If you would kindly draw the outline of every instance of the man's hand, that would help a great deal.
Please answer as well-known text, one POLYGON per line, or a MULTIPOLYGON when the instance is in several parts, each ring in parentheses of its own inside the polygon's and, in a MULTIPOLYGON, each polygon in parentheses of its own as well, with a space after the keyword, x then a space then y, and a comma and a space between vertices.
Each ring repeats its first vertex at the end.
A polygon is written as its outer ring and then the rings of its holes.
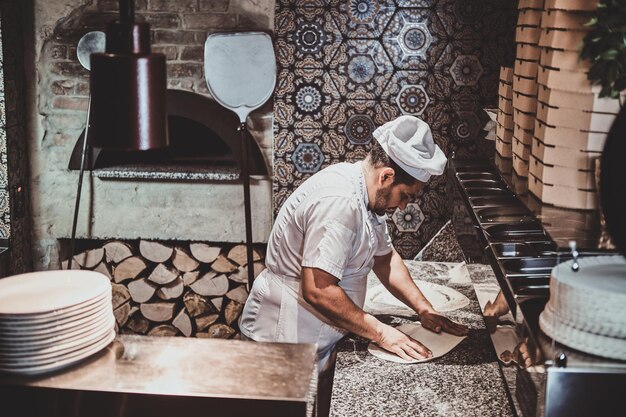
POLYGON ((500 291, 492 304, 489 300, 486 304, 484 308, 483 314, 485 322, 487 328, 490 333, 494 333, 497 327, 498 322, 498 318, 504 315, 509 312, 509 308, 503 293, 504 292, 500 291))
POLYGON ((456 323, 446 317, 440 315, 433 312, 423 312, 420 316, 420 321, 422 326, 437 333, 444 332, 459 336, 464 336, 468 334, 468 328, 464 325, 456 323))
POLYGON ((432 352, 418 341, 390 326, 383 324, 381 325, 379 338, 373 341, 384 349, 393 353, 408 361, 419 359, 417 360, 428 358, 432 356, 432 352))

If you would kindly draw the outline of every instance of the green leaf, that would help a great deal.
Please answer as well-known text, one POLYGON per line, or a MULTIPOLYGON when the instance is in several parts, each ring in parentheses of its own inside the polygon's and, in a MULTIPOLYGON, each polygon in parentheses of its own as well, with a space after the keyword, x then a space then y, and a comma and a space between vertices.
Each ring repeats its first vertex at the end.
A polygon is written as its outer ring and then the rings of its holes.
POLYGON ((619 53, 617 49, 610 49, 604 52, 600 55, 601 59, 609 60, 611 59, 615 59, 618 55, 619 53))
POLYGON ((592 63, 587 75, 591 84, 597 84, 601 86, 601 97, 617 97, 622 90, 626 89, 626 0, 600 0, 597 9, 585 25, 591 29, 584 38, 580 54, 581 59, 588 59, 592 63))

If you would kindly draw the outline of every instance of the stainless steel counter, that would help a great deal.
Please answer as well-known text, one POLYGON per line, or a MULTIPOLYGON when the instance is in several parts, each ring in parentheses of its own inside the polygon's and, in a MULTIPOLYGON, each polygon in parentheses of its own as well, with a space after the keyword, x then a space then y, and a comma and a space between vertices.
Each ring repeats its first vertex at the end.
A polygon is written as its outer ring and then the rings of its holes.
POLYGON ((456 200, 460 200, 466 214, 457 216, 455 223, 464 227, 457 230, 473 238, 476 244, 468 247, 470 252, 485 259, 493 268, 497 281, 487 282, 475 288, 487 323, 492 322, 490 332, 512 398, 518 415, 556 417, 566 416, 613 415, 621 406, 621 395, 626 379, 626 362, 598 357, 571 349, 552 340, 539 328, 538 319, 550 294, 549 286, 552 267, 572 257, 564 248, 571 239, 578 243, 579 257, 610 253, 598 248, 601 241, 596 213, 555 208, 542 204, 528 194, 520 183, 501 174, 487 160, 453 161, 451 167, 456 200))
POLYGON ((41 416, 165 416, 184 415, 189 412, 211 414, 210 410, 219 410, 219 416, 273 416, 277 415, 304 416, 310 414, 315 396, 316 354, 315 345, 263 343, 229 340, 119 335, 106 349, 73 367, 50 374, 34 377, 0 375, 0 399, 5 409, 21 410, 16 415, 41 416))

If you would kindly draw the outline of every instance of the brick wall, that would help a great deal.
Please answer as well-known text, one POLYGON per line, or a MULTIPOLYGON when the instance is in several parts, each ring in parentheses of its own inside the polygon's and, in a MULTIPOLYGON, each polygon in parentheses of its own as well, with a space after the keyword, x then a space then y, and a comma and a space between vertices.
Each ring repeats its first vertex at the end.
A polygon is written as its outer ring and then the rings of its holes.
MULTIPOLYGON (((37 79, 32 108, 38 121, 32 129, 30 142, 33 207, 33 232, 36 270, 59 266, 59 240, 70 236, 78 172, 67 169, 73 148, 84 129, 89 93, 89 72, 81 66, 76 55, 76 46, 85 33, 96 30, 105 31, 107 23, 118 17, 118 2, 113 0, 34 0, 35 47, 33 64, 37 79)), ((102 181, 96 178, 88 180, 84 186, 77 232, 77 238, 107 239, 112 238, 135 239, 191 240, 217 242, 240 242, 244 239, 243 198, 240 184, 165 183, 102 181)), ((209 33, 229 31, 273 30, 274 2, 237 0, 135 0, 136 20, 150 23, 152 50, 166 55, 168 88, 185 90, 210 97, 203 74, 204 43, 209 33)), ((252 180, 254 241, 265 242, 271 226, 271 185, 268 177, 252 180)), ((248 122, 251 134, 259 146, 271 173, 272 153, 272 103, 268 103, 250 115, 248 122)))

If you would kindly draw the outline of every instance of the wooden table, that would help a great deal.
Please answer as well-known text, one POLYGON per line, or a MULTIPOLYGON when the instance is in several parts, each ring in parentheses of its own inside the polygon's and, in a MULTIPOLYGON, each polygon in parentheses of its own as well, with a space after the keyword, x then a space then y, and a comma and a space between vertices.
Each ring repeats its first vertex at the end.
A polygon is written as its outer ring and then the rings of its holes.
POLYGON ((298 344, 260 343, 231 340, 119 335, 106 349, 78 364, 54 373, 29 377, 0 374, 0 399, 3 410, 20 410, 10 415, 22 416, 185 416, 208 415, 231 416, 274 416, 278 415, 301 416, 310 415, 315 397, 316 369, 316 351, 314 345, 298 344))

